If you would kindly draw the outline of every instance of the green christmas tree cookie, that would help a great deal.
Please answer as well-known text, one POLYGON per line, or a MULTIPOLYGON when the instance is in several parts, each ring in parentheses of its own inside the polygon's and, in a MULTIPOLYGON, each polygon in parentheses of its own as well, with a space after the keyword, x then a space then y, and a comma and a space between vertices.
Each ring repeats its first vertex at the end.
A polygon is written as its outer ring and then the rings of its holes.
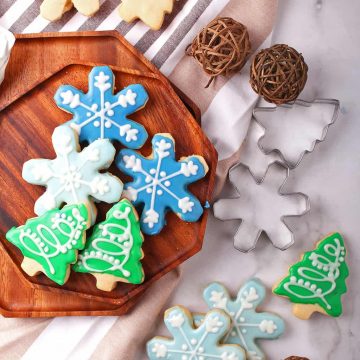
POLYGON ((341 295, 347 291, 345 281, 349 273, 345 260, 346 252, 343 239, 339 233, 334 233, 319 242, 315 250, 307 252, 303 255, 301 261, 291 266, 289 270, 289 274, 276 285, 273 290, 275 294, 288 297, 290 301, 294 303, 293 310, 294 315, 302 319, 308 319, 314 311, 336 317, 341 315, 342 311, 341 295))
POLYGON ((86 237, 86 230, 89 226, 88 211, 84 204, 66 206, 60 210, 50 210, 40 217, 29 219, 26 224, 17 228, 13 228, 8 231, 6 235, 7 240, 19 248, 24 256, 22 264, 22 268, 28 275, 33 276, 41 272, 49 278, 60 285, 63 285, 67 280, 70 274, 70 264, 76 263, 78 250, 83 249, 86 237))
POLYGON ((113 290, 118 282, 123 282, 135 284, 143 283, 144 278, 144 274, 140 260, 144 257, 141 247, 143 242, 143 236, 140 230, 139 220, 136 211, 129 201, 124 199, 112 207, 107 214, 105 221, 96 225, 91 236, 87 241, 86 247, 79 255, 78 261, 73 267, 74 271, 91 274, 97 279, 96 287, 104 291, 109 291, 113 290))

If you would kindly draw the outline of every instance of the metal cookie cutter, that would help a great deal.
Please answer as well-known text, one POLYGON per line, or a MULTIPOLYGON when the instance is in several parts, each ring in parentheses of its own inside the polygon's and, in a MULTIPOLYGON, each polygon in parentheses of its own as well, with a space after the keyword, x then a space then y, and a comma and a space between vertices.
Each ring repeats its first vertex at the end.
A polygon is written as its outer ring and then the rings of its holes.
POLYGON ((269 166, 263 178, 258 182, 247 166, 240 163, 232 168, 229 173, 230 180, 240 197, 229 199, 221 199, 214 203, 214 213, 215 217, 221 220, 233 220, 238 219, 242 220, 241 224, 234 237, 234 244, 235 248, 243 252, 247 252, 253 250, 262 232, 265 232, 274 246, 282 250, 288 249, 294 242, 294 235, 292 231, 285 222, 286 218, 291 217, 302 216, 310 210, 310 201, 307 195, 299 192, 293 193, 286 193, 282 191, 289 175, 289 169, 280 162, 276 162, 269 166))
POLYGON ((292 103, 274 107, 258 107, 253 110, 253 116, 256 122, 264 128, 264 134, 258 140, 258 147, 267 155, 276 153, 289 168, 293 169, 299 165, 306 153, 312 152, 317 144, 325 140, 329 127, 335 122, 338 116, 340 104, 338 100, 332 99, 317 99, 311 102, 301 100, 297 100, 292 103))

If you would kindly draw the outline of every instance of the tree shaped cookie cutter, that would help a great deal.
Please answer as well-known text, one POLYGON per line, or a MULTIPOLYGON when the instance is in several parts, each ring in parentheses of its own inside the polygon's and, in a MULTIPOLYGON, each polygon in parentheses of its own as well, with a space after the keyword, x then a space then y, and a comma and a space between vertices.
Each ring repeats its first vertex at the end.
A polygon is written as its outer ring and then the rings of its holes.
POLYGON ((223 221, 240 219, 241 223, 234 237, 234 247, 240 251, 245 252, 253 250, 256 246, 258 239, 264 231, 272 243, 275 247, 284 250, 291 246, 294 242, 294 234, 285 221, 288 218, 302 216, 310 210, 310 201, 308 196, 300 192, 287 193, 282 191, 285 185, 289 176, 290 169, 280 162, 276 162, 267 168, 266 172, 263 178, 258 180, 246 165, 241 163, 231 168, 229 173, 229 177, 239 196, 238 198, 225 199, 221 199, 215 202, 214 207, 214 213, 215 217, 223 221), (252 197, 255 193, 258 200, 254 201, 252 197), (244 189, 248 190, 247 194, 244 189))
MULTIPOLYGON (((258 107, 253 110, 253 118, 264 130, 263 135, 258 138, 258 146, 265 155, 271 154, 275 157, 279 156, 282 162, 291 169, 295 168, 299 165, 306 154, 312 152, 315 148, 317 144, 325 140, 330 126, 335 123, 338 117, 340 106, 340 102, 335 99, 316 99, 310 102, 298 99, 293 102, 275 107, 258 107), (289 142, 284 146, 280 144, 272 145, 270 138, 280 134, 278 130, 271 135, 271 124, 277 122, 282 130, 280 136, 289 142), (299 133, 295 130, 296 125, 308 131, 301 131, 304 138, 301 145, 299 133), (308 114, 302 114, 296 117, 296 113, 300 108, 302 113, 306 110, 308 114), (267 116, 261 120, 261 113, 267 116), (275 115, 272 119, 268 115, 272 113, 275 115), (316 122, 311 118, 315 116, 318 120, 316 122), (294 117, 291 119, 286 119, 287 116, 294 117), (284 113, 281 119, 280 113, 284 113), (318 116, 315 111, 319 111, 318 116), (265 140, 268 139, 268 144, 265 140), (285 151, 284 147, 288 148, 285 151)), ((269 166, 278 160, 269 161, 269 166)))

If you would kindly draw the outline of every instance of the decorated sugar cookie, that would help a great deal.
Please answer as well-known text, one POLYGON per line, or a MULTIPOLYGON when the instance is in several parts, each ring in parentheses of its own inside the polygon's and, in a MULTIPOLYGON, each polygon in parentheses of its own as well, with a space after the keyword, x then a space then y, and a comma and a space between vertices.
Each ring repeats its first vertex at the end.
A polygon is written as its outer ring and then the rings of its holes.
POLYGON ((181 159, 180 161, 175 161, 175 143, 173 138, 168 134, 156 134, 152 140, 153 153, 150 157, 146 158, 134 151, 126 149, 122 150, 118 155, 116 161, 117 165, 122 172, 133 177, 134 181, 125 185, 126 190, 125 194, 135 205, 144 204, 141 220, 141 227, 143 232, 150 235, 157 234, 162 230, 165 224, 165 215, 168 210, 173 210, 183 221, 193 222, 197 221, 203 213, 203 209, 198 199, 186 189, 188 185, 204 177, 208 171, 208 167, 204 159, 200 156, 196 155, 181 159))
MULTIPOLYGON (((231 327, 222 340, 222 342, 232 344, 238 344, 246 351, 247 359, 261 360, 265 359, 265 355, 256 343, 256 339, 274 339, 279 337, 284 331, 285 326, 283 321, 280 317, 270 313, 256 311, 257 306, 263 302, 266 294, 266 290, 262 283, 257 279, 252 279, 246 283, 239 291, 237 297, 233 300, 224 286, 215 282, 210 284, 204 291, 203 295, 205 301, 210 309, 216 308, 224 310, 231 317, 231 327)), ((203 316, 199 315, 194 316, 198 326, 202 323, 203 316)))
POLYGON ((318 243, 316 249, 305 253, 300 261, 290 267, 289 274, 276 285, 273 290, 275 294, 288 297, 290 301, 294 303, 293 310, 294 315, 302 319, 308 319, 313 312, 319 312, 327 315, 336 317, 341 315, 342 311, 341 297, 347 290, 345 281, 349 273, 347 265, 345 261, 346 251, 344 244, 343 239, 339 233, 334 233, 318 243))
POLYGON ((207 313, 203 322, 198 329, 194 326, 193 319, 189 311, 182 307, 176 306, 166 311, 164 317, 165 324, 172 335, 173 339, 161 337, 155 337, 147 343, 147 353, 150 360, 166 359, 177 360, 213 360, 217 359, 222 360, 245 360, 245 354, 242 348, 237 345, 218 344, 228 330, 230 325, 230 318, 221 310, 215 309, 207 313))
POLYGON ((40 217, 29 219, 25 225, 9 230, 6 235, 7 240, 19 248, 24 256, 22 264, 22 268, 28 275, 33 276, 41 272, 53 281, 61 285, 66 282, 70 274, 70 269, 69 265, 75 263, 77 258, 77 251, 84 247, 86 236, 86 230, 89 226, 88 217, 88 211, 85 205, 81 204, 79 205, 69 205, 60 210, 50 210, 40 217))
POLYGON ((135 284, 141 283, 145 277, 143 271, 140 261, 143 256, 141 248, 143 240, 136 211, 128 200, 124 199, 112 207, 107 214, 105 221, 95 226, 91 235, 87 240, 86 247, 79 255, 78 261, 73 268, 76 272, 90 273, 95 276, 97 283, 97 288, 106 291, 110 291, 114 289, 117 282, 123 282, 135 284))
POLYGON ((96 207, 94 206, 93 199, 110 203, 117 202, 120 198, 123 188, 123 184, 119 179, 107 172, 101 174, 99 170, 106 170, 111 164, 115 155, 115 147, 106 139, 100 139, 94 142, 80 152, 77 134, 67 124, 56 128, 51 139, 57 156, 54 160, 40 159, 35 159, 27 161, 24 165, 22 175, 25 180, 31 184, 42 185, 46 186, 46 192, 36 201, 34 210, 37 215, 43 215, 46 211, 60 207, 63 203, 68 204, 74 204, 83 203, 87 205, 90 211, 91 224, 95 223, 96 215, 96 207))
POLYGON ((119 7, 119 14, 123 20, 130 23, 137 19, 139 19, 147 25, 154 30, 159 30, 163 23, 165 15, 171 13, 173 9, 174 0, 122 0, 122 1, 119 7))
POLYGON ((114 95, 114 75, 111 69, 107 66, 99 66, 93 68, 89 75, 89 89, 87 94, 69 85, 60 86, 54 97, 57 105, 62 109, 74 115, 70 123, 73 128, 78 132, 80 141, 92 142, 98 139, 109 139, 112 141, 118 141, 128 148, 138 149, 144 144, 148 136, 146 130, 143 126, 127 118, 130 115, 143 108, 148 100, 148 94, 142 85, 138 84, 130 85, 118 93, 114 95))
POLYGON ((50 21, 54 21, 60 19, 64 13, 72 9, 73 4, 77 10, 81 13, 86 16, 91 16, 95 14, 99 9, 100 5, 99 0, 44 0, 40 7, 40 13, 42 17, 50 21))

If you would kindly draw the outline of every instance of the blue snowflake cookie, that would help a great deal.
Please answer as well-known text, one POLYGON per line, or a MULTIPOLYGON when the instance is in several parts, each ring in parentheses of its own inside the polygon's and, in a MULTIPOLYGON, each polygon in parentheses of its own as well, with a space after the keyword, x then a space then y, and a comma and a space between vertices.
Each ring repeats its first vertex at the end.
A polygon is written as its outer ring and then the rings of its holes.
POLYGON ((151 235, 158 234, 163 228, 165 224, 165 217, 166 213, 169 209, 176 213, 183 220, 189 222, 194 222, 198 220, 203 212, 203 208, 198 199, 188 191, 187 186, 192 183, 204 177, 208 171, 208 167, 204 159, 200 156, 192 156, 176 161, 175 156, 175 143, 173 138, 168 134, 157 134, 152 138, 153 155, 147 158, 134 151, 126 149, 122 150, 117 156, 116 163, 120 170, 126 174, 134 178, 133 182, 125 184, 125 196, 129 198, 135 205, 144 204, 142 215, 140 220, 142 231, 147 234, 151 235))
MULTIPOLYGON (((265 355, 256 344, 255 340, 259 338, 264 339, 274 339, 279 337, 284 331, 285 327, 284 322, 279 316, 265 312, 256 312, 256 308, 264 299, 266 294, 266 290, 263 284, 257 279, 251 279, 240 289, 235 300, 231 298, 227 290, 222 284, 214 282, 209 285, 203 292, 204 299, 210 309, 221 309, 227 313, 231 319, 231 325, 229 330, 222 340, 225 343, 240 345, 246 352, 248 360, 265 360, 265 355)), ((196 324, 199 325, 202 321, 202 316, 196 315, 196 324)))
POLYGON ((79 152, 78 134, 67 125, 63 125, 56 128, 53 133, 52 138, 53 146, 57 156, 54 160, 42 159, 33 159, 26 162, 23 167, 22 176, 26 181, 32 184, 46 186, 46 192, 36 200, 34 211, 39 217, 49 210, 58 208, 63 204, 85 204, 90 212, 91 223, 94 224, 97 212, 93 199, 110 203, 116 202, 120 199, 123 188, 123 184, 118 178, 107 172, 99 172, 108 168, 115 158, 115 148, 108 139, 99 139, 89 145, 79 152))
POLYGON ((147 343, 147 353, 150 360, 166 359, 177 360, 245 360, 245 354, 242 348, 237 345, 232 345, 218 344, 228 330, 230 325, 230 319, 222 310, 213 310, 207 313, 202 324, 197 329, 194 325, 192 317, 188 310, 180 306, 176 306, 166 311, 164 317, 165 325, 173 336, 173 340, 162 337, 155 337, 147 343))
POLYGON ((148 100, 148 95, 144 87, 139 84, 134 84, 127 87, 114 96, 114 75, 111 69, 107 66, 99 66, 93 68, 89 75, 89 91, 85 94, 81 91, 69 85, 61 86, 56 93, 54 98, 58 106, 62 109, 75 115, 69 124, 77 131, 81 142, 85 141, 90 143, 98 139, 102 139, 106 138, 112 141, 118 141, 128 148, 138 149, 144 144, 148 136, 145 128, 141 125, 127 118, 127 116, 137 111, 145 106, 148 100))

